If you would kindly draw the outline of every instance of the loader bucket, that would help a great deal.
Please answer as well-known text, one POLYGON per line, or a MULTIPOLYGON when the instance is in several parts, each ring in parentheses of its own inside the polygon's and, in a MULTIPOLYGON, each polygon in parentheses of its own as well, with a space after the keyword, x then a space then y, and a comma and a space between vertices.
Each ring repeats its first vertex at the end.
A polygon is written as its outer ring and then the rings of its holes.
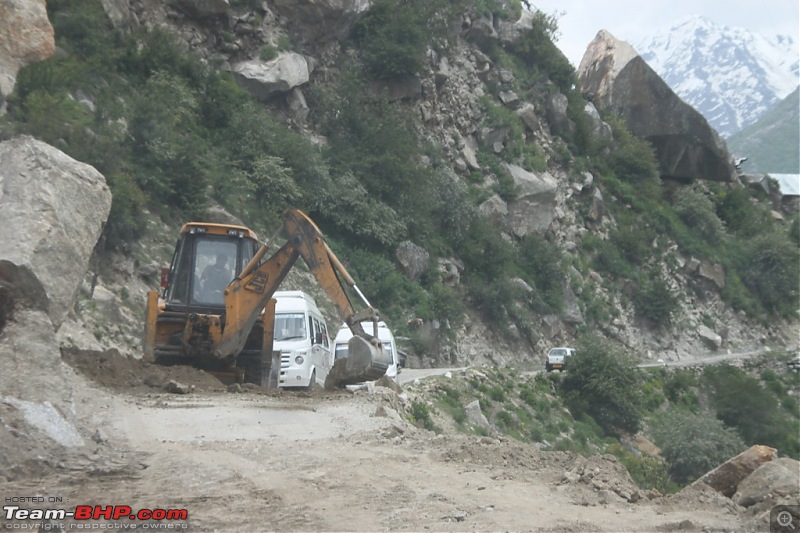
POLYGON ((325 388, 329 390, 352 384, 379 379, 385 374, 391 363, 391 354, 387 353, 379 342, 375 344, 360 336, 353 336, 348 343, 348 357, 337 360, 329 372, 325 382, 325 388))

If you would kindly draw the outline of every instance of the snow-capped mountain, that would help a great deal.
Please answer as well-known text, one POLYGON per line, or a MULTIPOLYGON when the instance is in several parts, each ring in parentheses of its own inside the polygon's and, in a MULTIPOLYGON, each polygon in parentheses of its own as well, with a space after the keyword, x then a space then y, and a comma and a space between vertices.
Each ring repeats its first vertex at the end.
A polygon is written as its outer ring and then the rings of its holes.
POLYGON ((727 137, 753 122, 797 88, 800 75, 798 45, 790 36, 778 35, 770 39, 744 29, 720 25, 700 16, 690 16, 655 34, 634 47, 645 60, 681 98, 701 112, 723 137, 727 137))

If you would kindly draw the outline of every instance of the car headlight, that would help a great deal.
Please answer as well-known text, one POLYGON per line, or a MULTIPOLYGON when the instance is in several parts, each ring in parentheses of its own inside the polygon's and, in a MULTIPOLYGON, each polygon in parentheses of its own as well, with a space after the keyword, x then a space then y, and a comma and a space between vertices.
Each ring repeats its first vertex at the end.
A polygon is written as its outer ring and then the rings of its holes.
POLYGON ((304 357, 301 355, 297 355, 295 358, 295 363, 298 365, 302 365, 304 362, 304 357))

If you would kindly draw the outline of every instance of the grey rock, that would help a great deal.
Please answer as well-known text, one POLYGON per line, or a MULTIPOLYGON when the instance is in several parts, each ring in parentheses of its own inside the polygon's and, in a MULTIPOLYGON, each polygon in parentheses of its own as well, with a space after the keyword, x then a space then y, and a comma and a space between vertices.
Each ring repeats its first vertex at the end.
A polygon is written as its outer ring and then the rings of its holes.
POLYGON ((512 91, 505 92, 500 92, 499 97, 502 103, 507 106, 513 108, 517 107, 520 102, 518 95, 512 91))
POLYGON ((294 87, 287 95, 287 103, 291 116, 295 123, 300 124, 304 124, 310 111, 303 93, 299 87, 294 87))
POLYGON ((536 114, 534 105, 526 102, 519 107, 516 111, 517 115, 521 118, 528 129, 532 132, 536 132, 541 128, 541 124, 539 118, 536 114))
POLYGON ((139 24, 131 10, 130 4, 130 0, 101 0, 102 5, 105 12, 115 29, 124 32, 128 32, 139 24))
POLYGON ((465 406, 465 412, 469 423, 475 426, 486 430, 490 430, 491 426, 482 411, 478 399, 465 406))
POLYGON ((549 96, 545 101, 545 109, 547 118, 549 123, 553 129, 554 133, 561 135, 570 135, 574 133, 575 125, 570 119, 567 112, 568 104, 568 100, 566 96, 558 92, 549 96))
POLYGON ((569 285, 565 282, 563 291, 564 309, 562 315, 564 321, 569 324, 575 324, 579 325, 584 323, 585 321, 581 311, 577 297, 569 285))
POLYGON ((50 57, 55 52, 54 32, 47 15, 45 0, 28 0, 24 1, 0 1, 0 115, 4 114, 6 98, 13 90, 19 68, 50 57))
POLYGON ((238 83, 256 97, 264 101, 268 100, 275 95, 288 92, 295 87, 301 86, 309 81, 310 75, 314 68, 314 63, 305 56, 292 52, 286 52, 281 54, 276 58, 268 62, 257 60, 250 60, 237 63, 232 66, 232 71, 238 83))
POLYGON ((46 311, 57 330, 73 304, 86 271, 90 256, 105 224, 111 205, 111 194, 103 176, 92 167, 74 160, 51 146, 26 136, 0 143, 0 266, 0 281, 10 288, 10 297, 14 304, 46 311), (24 229, 25 239, 20 238, 20 229, 24 229))
POLYGON ((699 336, 707 345, 715 350, 717 350, 721 347, 722 343, 722 338, 708 327, 704 325, 699 325, 697 331, 699 336))
POLYGON ((532 27, 534 15, 531 11, 523 9, 520 18, 515 21, 510 21, 502 19, 498 21, 498 37, 504 44, 509 45, 517 44, 532 27))
POLYGON ((470 169, 475 170, 479 170, 480 166, 477 160, 474 148, 472 147, 470 143, 465 143, 465 144, 461 151, 463 157, 466 163, 470 169))
POLYGON ((483 47, 489 46, 491 43, 500 38, 494 26, 493 17, 484 15, 472 21, 465 35, 467 39, 483 47))
POLYGON ((508 206, 504 200, 499 195, 495 194, 480 204, 478 209, 482 213, 495 225, 499 227, 503 227, 506 225, 508 212, 508 206))
POLYGON ((535 174, 516 165, 504 163, 505 167, 512 177, 519 192, 517 198, 508 207, 508 223, 510 231, 515 235, 520 238, 530 233, 544 233, 550 226, 555 216, 557 180, 547 172, 535 174))
POLYGON ((562 333, 562 323, 560 317, 553 315, 547 315, 542 318, 542 324, 541 329, 542 333, 547 340, 552 340, 562 333))
POLYGON ((592 222, 597 223, 601 221, 605 213, 605 203, 601 192, 599 188, 595 188, 590 200, 589 209, 586 217, 592 222))
POLYGON ((654 147, 662 177, 686 181, 701 179, 726 182, 734 180, 735 172, 732 159, 723 140, 699 112, 681 100, 637 53, 630 45, 618 39, 603 29, 589 45, 578 69, 579 90, 599 109, 618 114, 633 134, 650 142, 654 147))
POLYGON ((697 271, 698 275, 713 282, 719 289, 723 289, 725 286, 725 280, 726 280, 724 267, 722 265, 711 263, 707 261, 701 261, 697 271))
POLYGON ((744 507, 750 507, 772 496, 785 497, 793 497, 796 502, 800 495, 800 462, 790 458, 778 458, 759 467, 751 474, 739 483, 737 490, 732 499, 736 503, 744 507))
MULTIPOLYGON (((179 382, 175 380, 171 380, 163 387, 167 392, 175 394, 188 394, 192 391, 192 387, 183 383, 179 382)), ((239 386, 239 392, 241 392, 241 386, 239 386)))
POLYGON ((776 459, 777 449, 762 445, 754 445, 743 452, 702 476, 691 484, 687 489, 701 484, 709 486, 727 497, 733 497, 737 490, 738 485, 762 465, 776 459))
POLYGON ((60 408, 70 401, 71 393, 64 376, 59 348, 52 323, 48 315, 44 311, 25 309, 18 309, 13 316, 13 320, 7 323, 0 337, 0 388, 3 394, 39 403, 50 402, 60 408))
POLYGON ((406 274, 413 280, 419 280, 428 269, 430 265, 430 254, 423 248, 409 241, 403 241, 398 246, 395 252, 395 256, 406 274))
POLYGON ((592 134, 595 138, 602 139, 612 139, 613 137, 611 126, 602 119, 594 104, 587 102, 584 109, 585 113, 590 119, 592 126, 592 134))

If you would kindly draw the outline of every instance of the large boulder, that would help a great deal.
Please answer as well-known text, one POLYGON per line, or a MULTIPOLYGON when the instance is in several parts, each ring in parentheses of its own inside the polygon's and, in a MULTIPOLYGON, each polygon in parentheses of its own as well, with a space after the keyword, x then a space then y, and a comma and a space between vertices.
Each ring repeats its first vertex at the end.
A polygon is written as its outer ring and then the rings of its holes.
POLYGON ((723 140, 700 113, 680 99, 630 45, 617 39, 607 31, 601 30, 589 45, 578 68, 578 83, 580 91, 599 109, 618 114, 633 134, 650 142, 655 150, 662 177, 688 182, 699 179, 725 182, 732 181, 736 175, 733 161, 723 140))
POLYGON ((738 455, 730 459, 692 483, 692 486, 702 484, 709 486, 718 492, 730 498, 736 493, 740 483, 765 463, 775 460, 777 450, 768 446, 754 445, 738 455))
POLYGON ((513 164, 504 164, 513 179, 518 191, 517 198, 508 205, 508 212, 507 219, 511 232, 519 238, 531 233, 543 234, 549 227, 555 216, 557 181, 553 176, 546 172, 535 174, 513 164))
POLYGON ((0 295, 5 313, 0 318, 0 447, 0 471, 6 479, 25 478, 45 472, 61 464, 68 464, 72 450, 81 449, 85 442, 77 425, 75 402, 76 377, 62 361, 56 331, 73 305, 91 255, 110 211, 111 195, 103 176, 92 167, 76 161, 54 148, 30 137, 18 137, 0 144, 0 295))
POLYGON ((109 214, 111 203, 111 194, 103 176, 91 166, 78 162, 56 149, 31 137, 24 136, 0 143, 0 253, 0 285, 4 286, 10 307, 27 307, 46 312, 52 322, 51 328, 58 329, 73 304, 90 258, 109 214))
POLYGON ((404 272, 413 280, 417 281, 428 271, 430 264, 430 254, 423 248, 409 241, 403 241, 398 246, 396 250, 396 257, 404 272))
POLYGON ((793 501, 800 501, 800 462, 790 458, 780 458, 773 461, 763 464, 739 484, 736 492, 733 497, 734 502, 745 507, 749 507, 769 499, 788 497, 793 501))
POLYGON ((287 52, 270 61, 266 62, 259 60, 250 60, 237 63, 232 67, 232 71, 238 83, 262 101, 266 101, 279 94, 283 94, 308 82, 315 63, 303 55, 292 52, 287 52))
POLYGON ((21 67, 50 57, 55 51, 54 31, 48 19, 45 0, 0 0, 0 114, 4 114, 6 97, 13 91, 17 73, 21 67))

